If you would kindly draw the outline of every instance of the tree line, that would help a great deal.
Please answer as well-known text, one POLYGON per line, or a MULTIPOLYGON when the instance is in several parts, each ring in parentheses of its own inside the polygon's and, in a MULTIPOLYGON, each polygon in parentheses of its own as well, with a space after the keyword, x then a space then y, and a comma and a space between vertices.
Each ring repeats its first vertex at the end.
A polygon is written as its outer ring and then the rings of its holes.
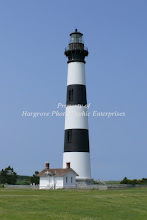
POLYGON ((7 167, 6 168, 1 170, 0 173, 0 184, 4 184, 19 185, 26 185, 35 184, 35 185, 39 184, 39 177, 36 175, 40 172, 36 171, 35 172, 32 176, 26 176, 16 175, 18 174, 14 171, 13 167, 9 166, 7 167))
POLYGON ((119 183, 122 184, 131 184, 133 185, 140 184, 138 185, 143 184, 147 184, 147 178, 137 179, 135 179, 131 180, 126 177, 124 177, 124 179, 119 183))

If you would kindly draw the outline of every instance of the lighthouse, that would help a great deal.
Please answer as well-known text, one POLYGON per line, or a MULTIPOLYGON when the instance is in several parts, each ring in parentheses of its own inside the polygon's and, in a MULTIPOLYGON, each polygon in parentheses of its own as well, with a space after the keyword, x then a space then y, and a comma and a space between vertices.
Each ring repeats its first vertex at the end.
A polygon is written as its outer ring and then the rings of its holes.
POLYGON ((68 46, 65 50, 64 54, 66 55, 68 59, 67 63, 68 63, 67 89, 66 103, 65 126, 64 143, 63 164, 63 168, 66 168, 66 164, 70 162, 70 167, 79 175, 76 179, 91 179, 91 170, 90 157, 89 138, 88 119, 87 98, 86 91, 85 68, 85 57, 88 56, 88 49, 84 45, 83 38, 83 34, 79 32, 75 28, 75 31, 70 34, 70 41, 68 46))

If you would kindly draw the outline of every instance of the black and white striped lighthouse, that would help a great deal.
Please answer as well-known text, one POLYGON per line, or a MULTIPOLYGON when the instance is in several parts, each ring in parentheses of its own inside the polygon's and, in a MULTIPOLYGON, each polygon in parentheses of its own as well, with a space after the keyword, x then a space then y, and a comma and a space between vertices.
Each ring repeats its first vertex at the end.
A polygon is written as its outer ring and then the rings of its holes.
POLYGON ((75 32, 70 34, 70 41, 68 46, 65 50, 65 54, 68 58, 68 66, 67 89, 66 107, 65 124, 64 148, 63 159, 63 168, 66 168, 66 163, 70 162, 70 166, 77 172, 79 176, 78 178, 91 178, 90 154, 89 145, 89 139, 88 120, 87 101, 86 92, 85 69, 85 57, 88 56, 88 49, 84 47, 83 38, 83 34, 79 32, 75 28, 75 32))

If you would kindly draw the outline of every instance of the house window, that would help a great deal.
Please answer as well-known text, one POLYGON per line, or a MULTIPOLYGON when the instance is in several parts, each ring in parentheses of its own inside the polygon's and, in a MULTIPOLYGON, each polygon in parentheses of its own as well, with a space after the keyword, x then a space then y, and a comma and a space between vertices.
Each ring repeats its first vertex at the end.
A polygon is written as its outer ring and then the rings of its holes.
POLYGON ((67 182, 67 176, 66 178, 66 184, 67 182))
POLYGON ((71 184, 72 182, 72 176, 71 178, 71 184))
POLYGON ((70 89, 68 92, 68 101, 73 101, 73 89, 70 89))
POLYGON ((71 143, 72 135, 72 130, 68 130, 67 133, 67 143, 71 143))

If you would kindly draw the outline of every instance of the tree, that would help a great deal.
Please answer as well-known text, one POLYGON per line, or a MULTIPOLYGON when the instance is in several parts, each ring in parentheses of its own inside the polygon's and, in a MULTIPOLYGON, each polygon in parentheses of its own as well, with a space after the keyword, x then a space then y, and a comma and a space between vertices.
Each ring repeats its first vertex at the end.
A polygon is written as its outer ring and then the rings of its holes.
POLYGON ((3 184, 7 183, 8 184, 15 184, 17 180, 17 175, 15 171, 14 173, 14 169, 9 166, 6 168, 1 170, 0 173, 0 183, 3 184))
POLYGON ((129 179, 128 181, 127 177, 123 177, 125 178, 119 183, 122 184, 128 184, 129 179))
POLYGON ((31 183, 33 184, 34 182, 36 186, 37 185, 39 184, 39 177, 36 175, 40 172, 36 171, 35 172, 31 178, 31 183))

